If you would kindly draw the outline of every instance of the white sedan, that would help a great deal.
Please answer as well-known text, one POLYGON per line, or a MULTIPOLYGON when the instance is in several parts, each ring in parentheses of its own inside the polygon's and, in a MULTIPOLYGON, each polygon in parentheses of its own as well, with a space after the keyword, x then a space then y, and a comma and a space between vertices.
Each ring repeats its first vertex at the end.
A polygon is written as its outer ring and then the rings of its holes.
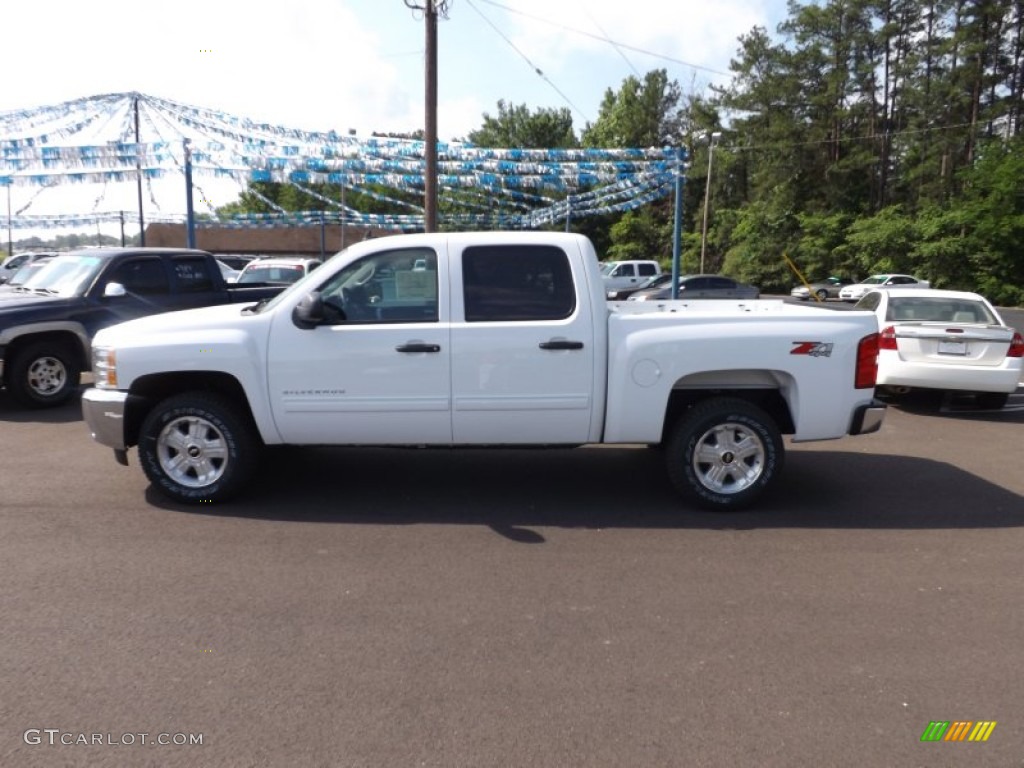
POLYGON ((858 301, 870 291, 879 288, 929 288, 929 282, 910 275, 885 273, 873 275, 859 282, 842 287, 839 292, 839 298, 844 301, 858 301))
POLYGON ((974 395, 978 408, 1001 409, 1020 383, 1024 358, 1024 336, 1013 328, 1006 326, 995 308, 977 293, 931 289, 893 289, 870 291, 854 308, 874 311, 879 320, 880 334, 877 385, 881 393, 903 394, 912 390, 952 391, 974 395))

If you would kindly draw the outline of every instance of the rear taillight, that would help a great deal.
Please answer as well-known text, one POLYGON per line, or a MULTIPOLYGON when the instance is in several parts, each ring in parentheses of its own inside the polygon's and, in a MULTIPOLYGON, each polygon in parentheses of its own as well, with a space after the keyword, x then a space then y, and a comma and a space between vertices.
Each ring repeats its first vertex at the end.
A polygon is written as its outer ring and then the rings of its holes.
POLYGON ((888 326, 880 332, 878 348, 886 350, 897 350, 896 332, 894 326, 888 326))
POLYGON ((1024 336, 1019 332, 1015 332, 1006 357, 1013 358, 1019 358, 1024 357, 1024 336))
MULTIPOLYGON (((876 333, 862 338, 858 344, 855 377, 855 388, 860 389, 875 388, 877 376, 877 363, 880 335, 876 333)), ((890 328, 886 330, 894 330, 890 328)))

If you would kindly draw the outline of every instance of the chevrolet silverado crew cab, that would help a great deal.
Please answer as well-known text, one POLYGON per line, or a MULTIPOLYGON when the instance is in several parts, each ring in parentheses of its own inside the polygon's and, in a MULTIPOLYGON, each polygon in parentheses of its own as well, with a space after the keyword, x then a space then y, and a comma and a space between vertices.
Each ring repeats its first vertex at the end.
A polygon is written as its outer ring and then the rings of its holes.
POLYGON ((207 252, 185 249, 117 248, 81 250, 58 254, 14 290, 0 294, 0 381, 17 401, 28 407, 44 407, 62 404, 78 390, 81 371, 89 369, 91 336, 99 329, 134 318, 157 313, 211 305, 244 302, 253 303, 280 293, 284 286, 235 286, 226 284, 215 258, 207 252))
POLYGON ((874 399, 878 328, 871 312, 841 312, 774 301, 678 301, 608 304, 594 248, 586 237, 566 233, 480 232, 397 235, 354 244, 275 298, 244 310, 230 305, 134 320, 99 332, 93 343, 94 387, 83 394, 83 412, 94 439, 110 447, 123 465, 133 445, 152 486, 174 500, 194 503, 226 500, 247 487, 264 445, 569 446, 597 443, 661 444, 672 484, 689 499, 716 510, 748 505, 778 477, 783 463, 783 434, 801 442, 874 432, 884 418, 884 407, 874 399))

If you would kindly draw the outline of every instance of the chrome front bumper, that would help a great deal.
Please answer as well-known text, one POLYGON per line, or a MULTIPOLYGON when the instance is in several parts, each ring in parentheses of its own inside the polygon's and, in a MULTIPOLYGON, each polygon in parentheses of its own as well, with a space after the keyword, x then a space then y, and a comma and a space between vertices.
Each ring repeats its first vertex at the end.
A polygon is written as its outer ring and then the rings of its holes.
POLYGON ((124 430, 124 422, 128 393, 114 390, 103 390, 92 387, 84 391, 81 399, 83 416, 94 440, 103 445, 113 448, 120 462, 126 449, 124 430))

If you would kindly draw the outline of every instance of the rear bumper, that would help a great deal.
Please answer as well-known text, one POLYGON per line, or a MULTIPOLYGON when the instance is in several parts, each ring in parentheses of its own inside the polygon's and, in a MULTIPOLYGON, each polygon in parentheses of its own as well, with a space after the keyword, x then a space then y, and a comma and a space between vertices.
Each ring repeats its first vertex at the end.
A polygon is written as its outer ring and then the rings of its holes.
POLYGON ((886 409, 886 405, 874 399, 871 403, 859 406, 855 411, 848 434, 853 435, 869 434, 879 430, 884 420, 886 409))
POLYGON ((967 365, 955 365, 938 363, 898 361, 892 361, 880 355, 876 386, 904 387, 943 390, 957 390, 975 392, 1013 393, 1017 388, 1021 378, 1021 365, 1018 359, 1009 358, 997 366, 967 365))

